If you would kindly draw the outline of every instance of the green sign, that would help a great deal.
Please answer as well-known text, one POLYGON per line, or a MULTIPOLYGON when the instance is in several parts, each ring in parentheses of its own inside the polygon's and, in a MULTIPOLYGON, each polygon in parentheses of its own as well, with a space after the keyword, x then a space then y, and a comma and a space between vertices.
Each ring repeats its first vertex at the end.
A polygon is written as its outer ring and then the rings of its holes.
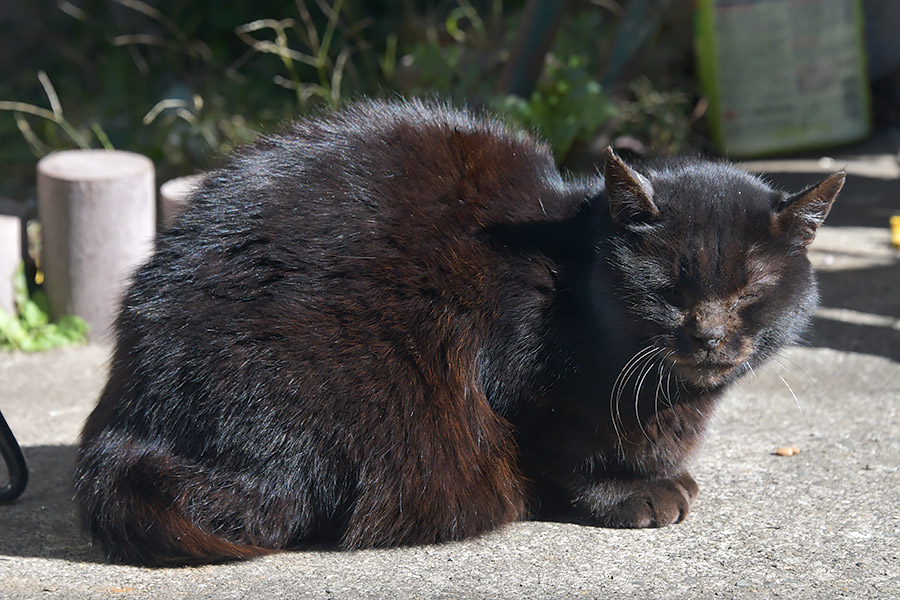
POLYGON ((869 133, 871 120, 864 48, 862 7, 860 0, 698 0, 697 19, 697 58, 702 84, 710 102, 709 114, 712 133, 720 149, 730 156, 743 157, 847 143, 861 139, 869 133))

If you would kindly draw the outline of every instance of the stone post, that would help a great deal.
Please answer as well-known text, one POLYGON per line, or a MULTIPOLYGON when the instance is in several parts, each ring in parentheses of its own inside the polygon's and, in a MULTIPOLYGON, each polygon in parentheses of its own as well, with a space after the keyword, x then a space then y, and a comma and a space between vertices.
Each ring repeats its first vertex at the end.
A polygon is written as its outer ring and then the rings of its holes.
POLYGON ((173 224, 180 213, 186 208, 188 200, 193 192, 200 184, 204 177, 203 173, 176 178, 165 182, 160 188, 160 224, 162 230, 169 229, 173 224))
POLYGON ((20 202, 7 198, 0 198, 0 308, 13 316, 16 312, 13 291, 13 279, 20 263, 24 261, 26 277, 33 276, 35 266, 29 254, 28 244, 29 240, 26 227, 28 222, 35 217, 35 207, 28 203, 20 202))
POLYGON ((38 208, 42 229, 44 283, 53 318, 74 313, 90 325, 90 341, 109 342, 112 338, 112 325, 117 314, 122 294, 135 267, 148 257, 152 249, 155 232, 155 187, 153 162, 141 155, 122 151, 90 150, 75 150, 50 154, 38 163, 38 208))
POLYGON ((7 214, 0 209, 0 309, 11 315, 16 315, 16 309, 13 296, 13 279, 19 264, 22 260, 23 223, 21 218, 14 214, 7 214))

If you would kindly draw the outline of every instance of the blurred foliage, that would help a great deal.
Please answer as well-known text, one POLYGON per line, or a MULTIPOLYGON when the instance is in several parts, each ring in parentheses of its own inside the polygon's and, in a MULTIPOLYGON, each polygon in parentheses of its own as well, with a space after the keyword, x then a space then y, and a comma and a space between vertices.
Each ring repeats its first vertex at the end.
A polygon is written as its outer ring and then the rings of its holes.
POLYGON ((497 89, 522 17, 524 0, 375 0, 363 3, 340 0, 256 0, 251 3, 208 4, 165 0, 36 0, 19 8, 26 22, 43 22, 40 32, 0 31, 5 38, 18 40, 6 58, 6 69, 15 66, 15 75, 0 79, 0 159, 10 165, 8 176, 0 185, 0 192, 19 197, 33 184, 34 158, 56 149, 79 147, 116 147, 143 153, 155 161, 161 180, 203 169, 217 156, 296 116, 332 108, 358 96, 431 96, 498 110, 509 120, 538 130, 548 140, 561 162, 599 139, 603 144, 624 134, 656 152, 678 151, 691 136, 691 110, 697 98, 688 75, 672 76, 690 62, 690 41, 683 38, 685 16, 675 11, 674 22, 647 43, 655 48, 641 59, 642 76, 627 73, 607 89, 600 86, 612 41, 623 22, 627 0, 572 0, 561 22, 534 93, 527 98, 508 96, 497 89), (683 62, 673 69, 672 56, 683 62))
POLYGON ((617 114, 617 110, 588 69, 588 63, 583 56, 574 54, 561 61, 552 53, 545 66, 545 77, 541 79, 530 97, 526 99, 511 95, 503 97, 494 106, 502 113, 510 116, 513 120, 527 124, 541 132, 552 148, 555 155, 561 159, 565 158, 576 141, 587 141, 610 119, 617 114))
MULTIPOLYGON (((682 90, 659 91, 647 77, 639 77, 627 84, 633 100, 619 106, 618 123, 621 134, 648 141, 656 148, 663 148, 672 153, 678 152, 690 137, 692 125, 699 116, 694 101, 689 94, 682 90)), ((705 103, 699 103, 699 110, 703 109, 705 103)))
POLYGON ((85 342, 88 329, 87 324, 77 316, 65 316, 55 322, 50 322, 48 302, 43 290, 38 289, 29 293, 24 264, 20 264, 15 276, 13 290, 17 314, 11 315, 0 309, 0 350, 19 350, 27 352, 41 351, 68 344, 85 342))

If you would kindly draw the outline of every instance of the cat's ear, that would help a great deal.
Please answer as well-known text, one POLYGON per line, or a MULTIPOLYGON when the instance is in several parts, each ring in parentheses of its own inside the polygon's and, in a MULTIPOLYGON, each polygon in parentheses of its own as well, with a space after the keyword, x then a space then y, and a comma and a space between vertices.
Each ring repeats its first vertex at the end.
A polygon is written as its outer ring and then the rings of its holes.
POLYGON ((623 162, 615 153, 610 146, 606 148, 605 155, 606 160, 604 174, 607 196, 612 220, 617 224, 622 224, 628 222, 652 221, 659 217, 660 212, 653 200, 654 190, 649 180, 623 162))
POLYGON ((789 197, 779 202, 775 209, 773 220, 774 227, 778 233, 792 237, 803 246, 807 246, 813 241, 818 228, 827 216, 836 197, 843 186, 846 178, 846 173, 841 171, 799 193, 789 197))

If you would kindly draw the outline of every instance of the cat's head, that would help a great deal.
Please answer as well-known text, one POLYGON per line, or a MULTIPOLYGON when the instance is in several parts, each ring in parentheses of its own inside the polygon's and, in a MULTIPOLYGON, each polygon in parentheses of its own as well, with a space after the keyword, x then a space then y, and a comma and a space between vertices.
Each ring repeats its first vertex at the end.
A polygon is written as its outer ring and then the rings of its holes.
POLYGON ((614 231, 613 251, 609 259, 622 276, 621 290, 630 310, 646 328, 647 337, 683 382, 701 389, 715 389, 733 380, 784 345, 795 340, 808 321, 818 299, 815 278, 805 253, 843 184, 846 175, 840 172, 797 194, 784 193, 732 165, 691 160, 652 164, 639 170, 629 167, 609 148, 604 172, 607 198, 614 231))

